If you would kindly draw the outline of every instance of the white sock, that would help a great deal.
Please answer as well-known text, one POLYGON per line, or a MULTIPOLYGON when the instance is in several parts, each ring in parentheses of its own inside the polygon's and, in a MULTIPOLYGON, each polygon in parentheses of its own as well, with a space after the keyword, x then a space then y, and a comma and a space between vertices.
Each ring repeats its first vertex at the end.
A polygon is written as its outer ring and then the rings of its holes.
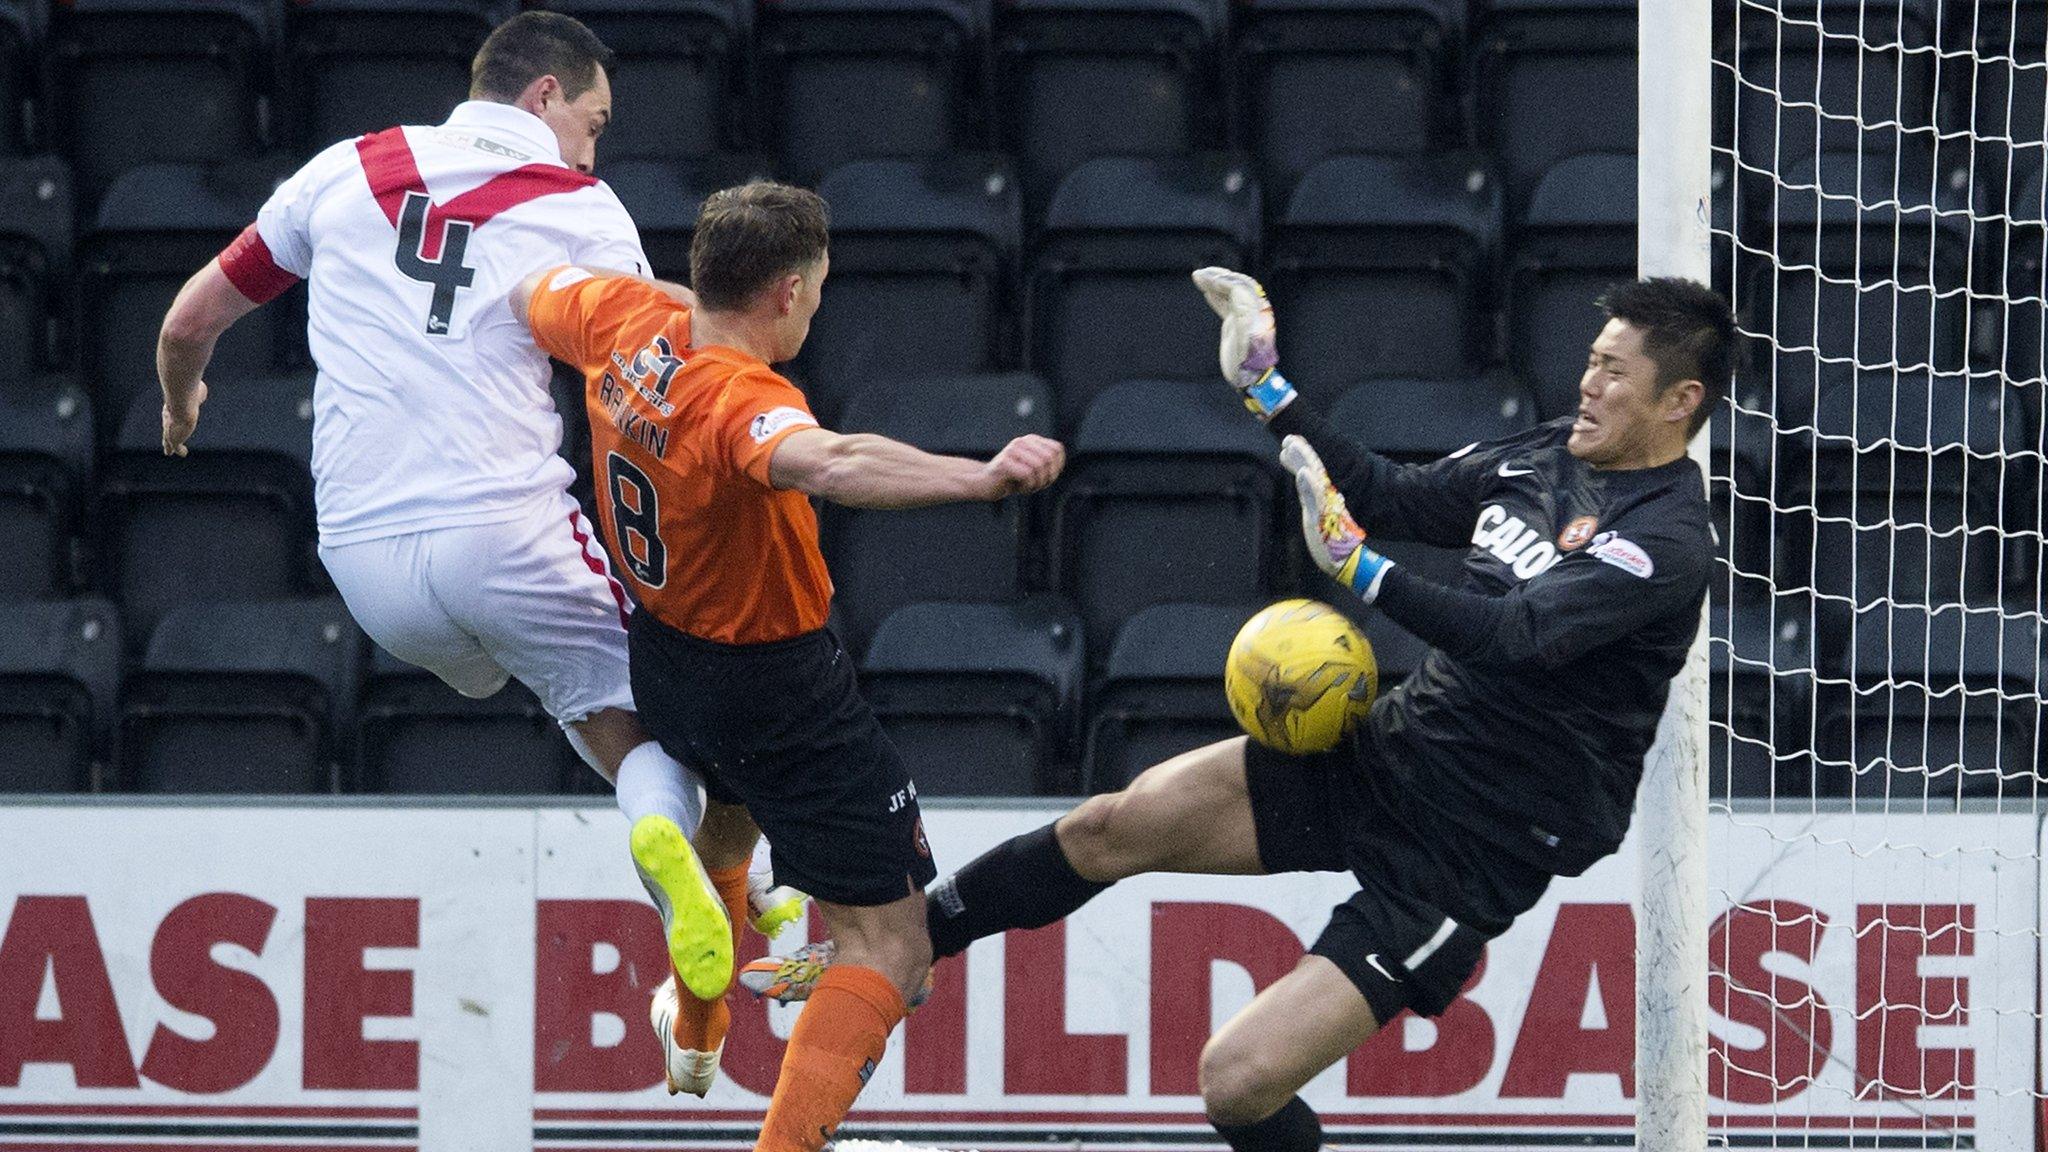
POLYGON ((657 814, 673 820, 687 836, 693 835, 703 816, 703 798, 696 775, 664 752, 657 742, 649 741, 634 748, 621 760, 616 779, 616 802, 631 824, 645 816, 657 814))

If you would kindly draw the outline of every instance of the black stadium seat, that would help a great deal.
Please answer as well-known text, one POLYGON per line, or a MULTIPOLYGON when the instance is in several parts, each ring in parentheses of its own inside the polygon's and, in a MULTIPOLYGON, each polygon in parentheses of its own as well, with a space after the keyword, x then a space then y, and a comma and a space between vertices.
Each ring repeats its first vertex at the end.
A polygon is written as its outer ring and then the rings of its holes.
POLYGON ((37 46, 36 28, 32 22, 30 6, 25 0, 0 0, 0 157, 28 152, 30 119, 25 115, 35 72, 32 62, 37 46))
POLYGON ((439 124, 468 93, 471 60, 495 25, 512 14, 513 5, 502 0, 293 0, 285 9, 282 76, 288 138, 301 153, 313 153, 332 143, 398 125, 439 124))
POLYGON ((30 384, 39 366, 49 360, 48 330, 52 317, 67 310, 66 290, 72 269, 72 201, 68 171, 61 159, 46 156, 27 159, 0 158, 0 350, 0 395, 16 393, 30 384))
POLYGON ((778 0, 762 6, 755 44, 767 134, 785 174, 808 181, 848 161, 876 157, 930 157, 986 142, 988 0, 778 0))
POLYGON ((746 0, 549 0, 537 5, 573 16, 587 25, 619 58, 611 82, 615 116, 598 143, 599 174, 608 176, 611 161, 630 158, 690 159, 730 150, 746 142, 742 121, 745 102, 747 32, 752 5, 746 0))
POLYGON ((917 604, 896 610, 879 627, 861 668, 863 692, 907 762, 922 796, 1028 795, 1053 789, 1052 773, 1069 743, 1081 686, 1083 643, 1071 607, 1054 597, 1041 597, 1015 604, 917 604))
POLYGON ((1283 205, 1295 182, 1318 160, 1342 153, 1417 154, 1450 140, 1456 127, 1450 81, 1462 41, 1465 4, 1452 0, 1251 0, 1236 7, 1232 54, 1244 125, 1259 160, 1262 182, 1273 206, 1283 205))
POLYGON ((1231 641, 1258 605, 1158 604, 1136 613, 1119 628, 1102 675, 1091 694, 1083 788, 1088 793, 1118 790, 1144 769, 1186 751, 1239 734, 1223 689, 1223 668, 1231 641))
MULTIPOLYGON (((1971 63, 1937 62, 1933 22, 1937 5, 1929 0, 1786 0, 1773 11, 1748 12, 1739 23, 1717 20, 1716 28, 1725 41, 1722 52, 1739 47, 1742 83, 1732 97, 1738 159, 1755 168, 1782 174, 1800 158, 1810 159, 1816 151, 1897 151, 1906 140, 1924 147, 1932 142, 1937 72, 1950 79, 1959 68, 1967 85, 1971 63)), ((1982 5, 1985 29, 1997 21, 1992 13, 2013 8, 2010 3, 1982 5)), ((1729 106, 1728 79, 1720 77, 1717 107, 1729 106)), ((1955 164, 1968 163, 1972 149, 1965 143, 1956 148, 1955 164)), ((1988 121, 1975 126, 1975 131, 1995 136, 1988 121)), ((1963 44, 1943 44, 1942 51, 1962 53, 1963 44)), ((1981 93, 1993 90, 1988 72, 1981 93)), ((2020 85, 2040 90, 2038 80, 2020 85)), ((2002 40, 1995 52, 2008 52, 2002 40)))
POLYGON ((1635 151, 1637 136, 1637 6, 1634 0, 1489 0, 1474 34, 1473 53, 1475 134, 1479 143, 1498 158, 1513 206, 1524 204, 1538 177, 1560 159, 1588 151, 1635 151))
POLYGON ((1257 248, 1260 212, 1259 190, 1247 164, 1230 154, 1166 160, 1112 158, 1089 161, 1062 182, 1049 207, 1029 272, 1030 317, 1029 366, 1054 385, 1061 428, 1073 428, 1101 388, 1125 378, 1214 379, 1216 320, 1188 273, 1204 264, 1246 268, 1257 248))
POLYGON ((1487 358, 1492 324, 1478 301, 1497 251, 1502 224, 1500 184, 1479 156, 1463 152, 1412 158, 1346 156, 1319 162, 1299 183, 1269 242, 1269 288, 1275 304, 1284 364, 1300 381, 1331 390, 1374 376, 1449 377, 1467 375, 1487 358))
POLYGON ((122 710, 121 759, 127 786, 143 792, 284 794, 334 791, 337 781, 334 766, 340 760, 339 734, 348 732, 362 656, 362 637, 339 599, 328 600, 194 603, 169 613, 152 634, 140 669, 128 679, 122 710))
POLYGON ((312 582, 313 513, 310 472, 312 379, 308 376, 216 380, 186 457, 168 458, 161 453, 161 400, 138 396, 123 428, 118 450, 104 461, 95 520, 99 542, 94 566, 109 593, 121 604, 131 633, 139 643, 169 610, 190 600, 270 600, 302 594, 312 582))
POLYGON ((1847 795, 1847 772, 1831 767, 1817 777, 1808 737, 1812 724, 1811 695, 1815 666, 1805 601, 1790 596, 1764 602, 1731 601, 1717 593, 1712 600, 1709 685, 1711 726, 1709 734, 1709 800, 1718 803, 1741 797, 1771 797, 1777 805, 1797 805, 1804 798, 1847 795))
POLYGON ((738 154, 724 154, 689 160, 640 159, 605 161, 601 150, 599 175, 609 185, 632 216, 640 232, 642 244, 657 276, 686 284, 689 278, 689 253, 697 215, 704 199, 714 192, 768 174, 769 166, 761 158, 738 154))
POLYGON ((1215 148, 1223 140, 1218 55, 1227 18, 1223 0, 1007 0, 997 7, 993 32, 1001 147, 1018 156, 1026 184, 1027 208, 1037 209, 1065 174, 1089 159, 1105 156, 1168 156, 1215 148))
MULTIPOLYGON (((1807 156, 1782 172, 1787 186, 1776 197, 1777 238, 1774 263, 1758 266, 1745 289, 1747 308, 1775 338, 1775 360, 1757 364, 1775 385, 1777 414, 1795 423, 1810 423, 1813 397, 1873 373, 1888 374, 1894 367, 1952 375, 1965 370, 1969 304, 1966 294, 1971 244, 1966 183, 1957 170, 1935 169, 1925 151, 1910 149, 1898 154, 1835 152, 1807 156), (1896 280, 1896 288, 1877 283, 1896 280)), ((1768 358, 1772 344, 1754 340, 1768 358)))
POLYGON ((84 791, 94 785, 94 763, 104 761, 114 716, 120 664, 120 629, 113 607, 101 599, 0 604, 0 749, 0 793, 84 791))
POLYGON ((1534 427, 1534 404, 1526 389, 1508 375, 1497 373, 1445 380, 1371 379, 1345 392, 1328 410, 1332 425, 1366 447, 1402 462, 1417 463, 1438 459, 1472 443, 1502 438, 1534 427))
POLYGON ((2005 484, 1995 460, 2001 450, 2014 451, 2021 437, 2006 434, 2007 394, 1988 374, 1968 382, 1921 373, 1870 374, 1861 388, 1844 383, 1822 394, 1814 414, 1814 434, 1798 438, 1808 445, 1799 452, 1780 451, 1779 467, 1812 476, 1814 517, 1786 517, 1788 529, 1805 528, 1812 539, 1801 539, 1791 530, 1781 534, 1780 563, 1791 568, 1781 586, 1816 584, 1816 591, 1864 606, 1889 597, 1911 602, 1981 602, 1996 595, 1999 575, 1999 525, 2005 484))
POLYGON ((1240 604, 1266 596, 1274 585, 1273 528, 1280 481, 1275 440, 1247 415, 1233 393, 1214 382, 1130 381, 1106 391, 1090 409, 1070 444, 1068 472, 1052 494, 1057 576, 1061 587, 1078 603, 1098 663, 1122 622, 1151 604, 1183 602, 1240 604))
POLYGON ((93 204, 121 171, 151 162, 210 163, 255 155, 259 146, 259 101, 268 93, 273 6, 260 0, 68 0, 55 6, 45 51, 47 96, 39 106, 49 112, 53 144, 72 161, 82 203, 93 204))
MULTIPOLYGON (((825 544, 835 583, 834 603, 850 646, 860 652, 880 621, 901 606, 922 601, 1001 602, 1016 600, 1022 587, 1028 504, 1022 497, 995 503, 955 503, 913 510, 879 511, 827 505, 824 516, 825 544)), ((877 432, 933 452, 988 458, 1018 435, 1052 433, 1051 401, 1042 382, 1027 373, 882 382, 854 399, 840 425, 845 432, 877 432)))
POLYGON ((860 160, 832 171, 818 187, 832 210, 831 266, 821 306, 794 369, 816 413, 830 424, 852 392, 876 380, 990 371, 1007 365, 1014 327, 1004 321, 1014 292, 1022 225, 1015 176, 1000 158, 981 154, 957 154, 935 160, 860 160))
POLYGON ((362 791, 389 794, 547 794, 562 791, 570 773, 582 767, 559 728, 531 690, 514 680, 487 699, 471 699, 458 693, 430 673, 374 647, 360 707, 357 746, 358 786, 362 791))
POLYGON ((1857 614, 1847 660, 1829 668, 1823 686, 1848 680, 1855 691, 1831 690, 1837 702, 1823 713, 1817 753, 1827 762, 1845 764, 1854 774, 1850 786, 1856 798, 1903 798, 1913 804, 2005 795, 2027 802, 2042 786, 2039 738, 2044 718, 2038 683, 2043 656, 2040 617, 1946 604, 1933 608, 1879 605, 1857 614))
MULTIPOLYGON (((80 362, 93 396, 102 442, 111 441, 138 395, 158 394, 155 345, 166 312, 181 286, 202 264, 214 258, 255 216, 274 186, 288 171, 274 163, 262 162, 203 169, 195 166, 153 165, 130 170, 120 177, 102 200, 95 224, 83 239, 78 259, 81 321, 80 362)), ((217 343, 208 371, 208 380, 261 376, 289 362, 304 342, 304 284, 232 326, 217 343)))
POLYGON ((73 584, 72 547, 82 512, 94 458, 91 410, 82 392, 67 381, 45 379, 41 395, 0 398, 0 601, 45 598, 64 594, 73 584))
POLYGON ((1541 175, 1513 241, 1508 270, 1509 352, 1515 368, 1534 387, 1540 420, 1575 412, 1589 348, 1606 320, 1596 301, 1607 286, 1636 279, 1636 157, 1630 153, 1581 154, 1561 161, 1541 175))
POLYGON ((1961 144, 1970 150, 1980 186, 1989 190, 1992 210, 2004 209, 2004 193, 2010 189, 2016 214, 2026 202, 2022 190, 2031 187, 2037 191, 2030 210, 2039 215, 2038 191, 2048 164, 2048 86, 2039 81, 2048 65, 2048 0, 2018 0, 2012 3, 1968 7, 1977 56, 1964 77, 1975 101, 1949 101, 1939 126, 1943 132, 1969 131, 1973 138, 1961 144))

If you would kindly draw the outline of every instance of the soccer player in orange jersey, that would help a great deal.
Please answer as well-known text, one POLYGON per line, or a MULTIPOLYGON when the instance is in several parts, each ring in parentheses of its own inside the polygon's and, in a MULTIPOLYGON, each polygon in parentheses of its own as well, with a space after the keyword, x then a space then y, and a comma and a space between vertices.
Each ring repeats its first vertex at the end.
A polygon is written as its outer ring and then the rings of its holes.
MULTIPOLYGON (((932 963, 922 888, 936 876, 912 781, 899 755, 856 688, 851 658, 827 624, 832 586, 820 549, 812 496, 862 508, 902 508, 1036 492, 1055 480, 1065 461, 1060 444, 1038 436, 1018 437, 989 462, 929 454, 879 435, 841 435, 818 426, 802 393, 769 366, 795 357, 805 339, 828 269, 826 204, 811 191, 759 181, 713 194, 699 212, 691 254, 694 294, 673 286, 572 266, 529 277, 512 300, 543 350, 585 371, 601 529, 639 604, 629 626, 632 683, 643 721, 667 750, 702 773, 710 800, 696 846, 726 900, 744 899, 745 868, 759 829, 768 836, 777 880, 811 893, 839 947, 796 1024, 757 1148, 770 1152, 814 1152, 827 1142, 862 1087, 932 963)), ((654 1012, 665 1050, 700 1095, 723 1043, 724 1002, 672 996, 654 1012)))

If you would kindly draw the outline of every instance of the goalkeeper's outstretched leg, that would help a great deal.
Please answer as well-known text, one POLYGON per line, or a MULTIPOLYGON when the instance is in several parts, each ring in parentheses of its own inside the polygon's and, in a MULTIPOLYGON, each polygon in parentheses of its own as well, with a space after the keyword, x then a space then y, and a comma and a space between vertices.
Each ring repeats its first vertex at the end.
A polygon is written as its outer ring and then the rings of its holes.
POLYGON ((927 920, 936 957, 963 952, 973 940, 1010 929, 1043 927, 1065 917, 1118 880, 1154 871, 1245 875, 1263 873, 1245 771, 1246 739, 1240 736, 1182 754, 1146 770, 1123 791, 1091 797, 1056 822, 998 845, 928 891, 927 920))
MULTIPOLYGON (((1015 928, 1040 928, 1065 917, 1117 881, 1149 871, 1246 875, 1264 872, 1246 777, 1246 739, 1239 736, 1176 756, 1145 771, 1123 791, 1093 796, 1053 823, 1000 844, 928 890, 926 916, 935 958, 958 954, 978 938, 1015 928)), ((786 959, 769 956, 748 964, 739 976, 751 992, 786 1001, 804 1000, 824 969, 817 953, 786 959)))

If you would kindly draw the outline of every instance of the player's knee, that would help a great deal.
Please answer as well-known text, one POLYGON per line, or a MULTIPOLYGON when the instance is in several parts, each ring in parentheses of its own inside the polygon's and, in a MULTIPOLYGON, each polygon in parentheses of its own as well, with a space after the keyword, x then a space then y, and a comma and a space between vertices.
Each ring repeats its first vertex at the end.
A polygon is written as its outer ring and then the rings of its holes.
POLYGON ((1213 1122, 1229 1125, 1245 1125, 1263 1119, 1285 1104, 1294 1092, 1272 1059, 1254 1049, 1217 1037, 1205 1044, 1198 1066, 1198 1082, 1206 1113, 1213 1122))
POLYGON ((928 934, 920 929, 914 932, 904 931, 891 934, 885 938, 870 939, 865 961, 889 980, 906 999, 921 985, 932 964, 933 954, 928 934))

